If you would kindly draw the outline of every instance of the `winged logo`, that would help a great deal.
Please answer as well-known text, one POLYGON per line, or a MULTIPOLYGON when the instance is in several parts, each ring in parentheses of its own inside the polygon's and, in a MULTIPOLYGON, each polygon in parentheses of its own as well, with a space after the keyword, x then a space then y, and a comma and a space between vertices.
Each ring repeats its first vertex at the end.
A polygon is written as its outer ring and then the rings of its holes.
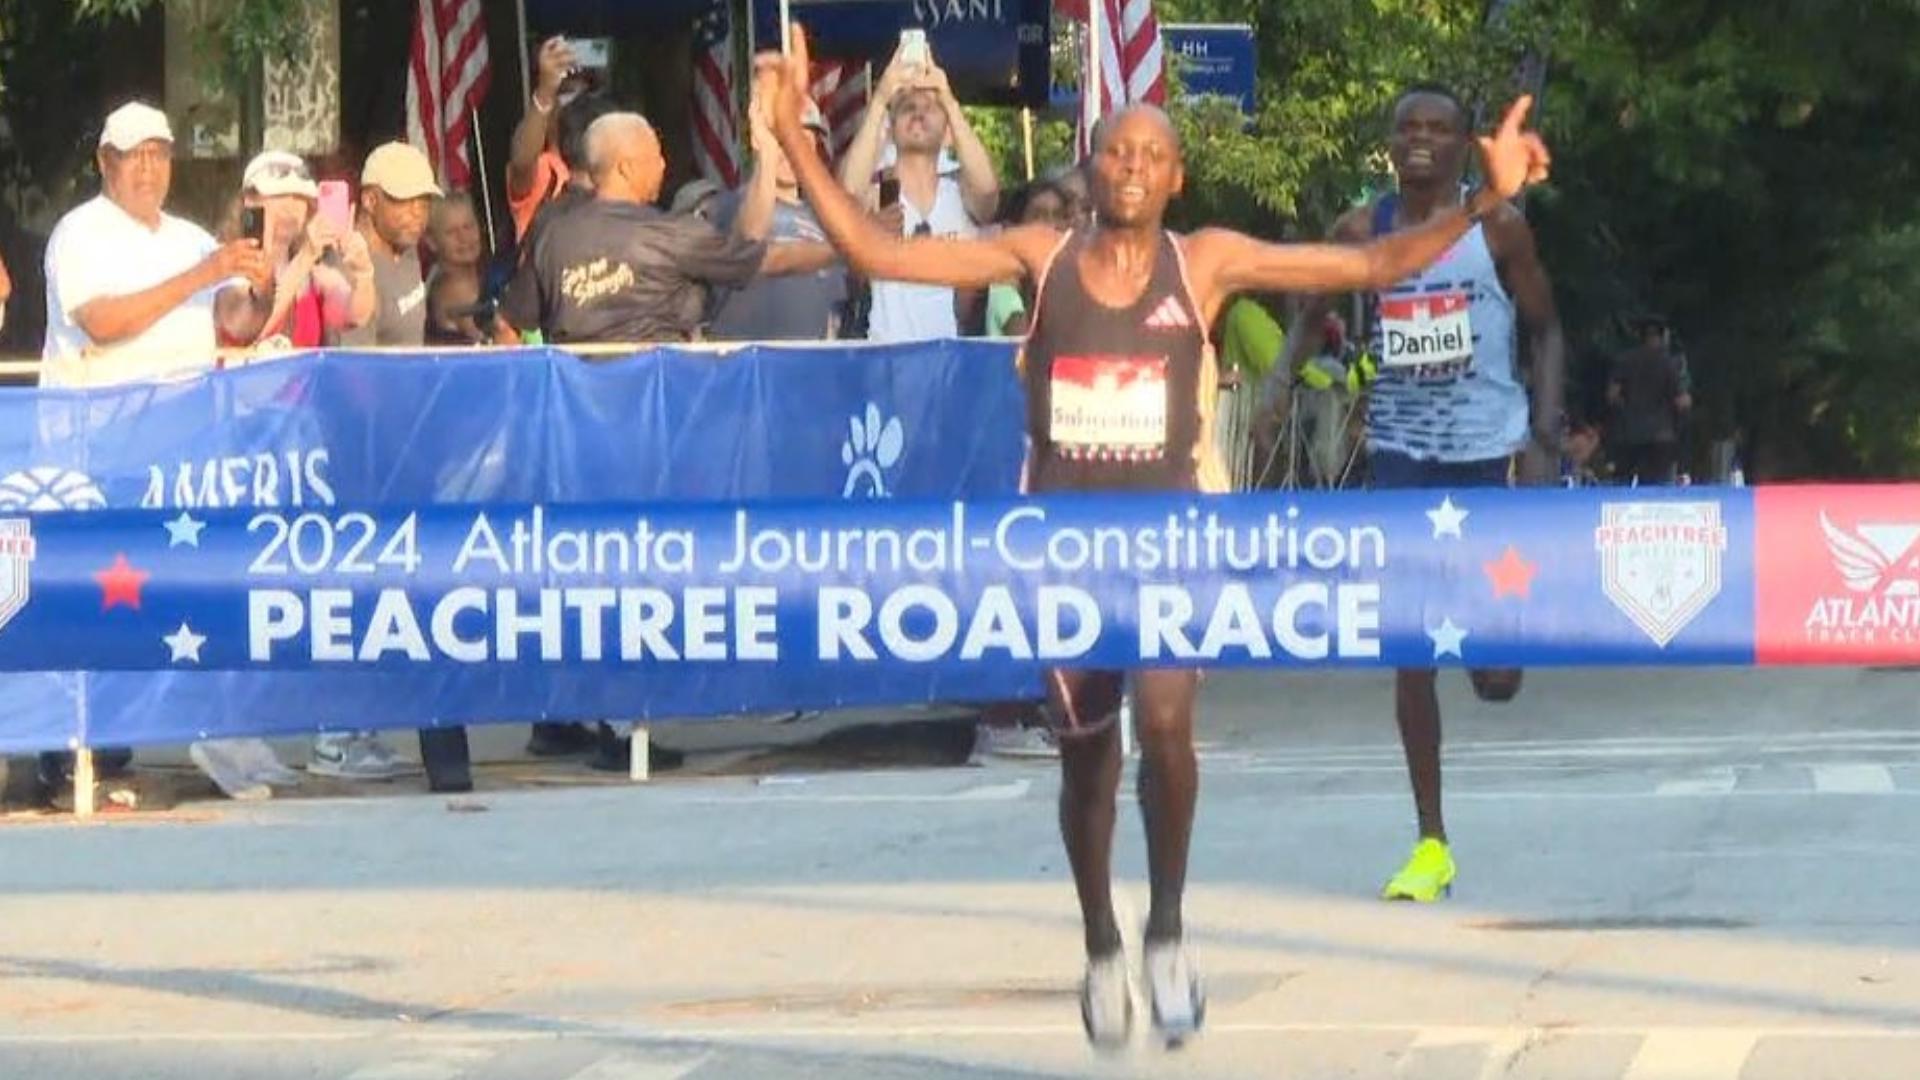
POLYGON ((1913 576, 1899 576, 1898 571, 1914 569, 1912 556, 1916 539, 1920 539, 1920 525, 1903 523, 1883 524, 1862 523, 1852 531, 1836 526, 1822 510, 1820 524, 1835 567, 1848 588, 1856 592, 1882 591, 1888 595, 1920 595, 1920 580, 1913 576))

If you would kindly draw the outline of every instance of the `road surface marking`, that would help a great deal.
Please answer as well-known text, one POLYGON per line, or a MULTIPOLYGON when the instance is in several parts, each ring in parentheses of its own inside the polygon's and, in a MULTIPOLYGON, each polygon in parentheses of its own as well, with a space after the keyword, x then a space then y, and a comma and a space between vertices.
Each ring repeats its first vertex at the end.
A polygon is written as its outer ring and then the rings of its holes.
POLYGON ((1874 764, 1826 764, 1812 766, 1814 790, 1829 794, 1886 794, 1895 790, 1892 774, 1886 766, 1874 764))
POLYGON ((1731 767, 1718 767, 1710 769, 1697 770, 1687 777, 1664 781, 1657 786, 1655 794, 1659 796, 1680 796, 1721 795, 1730 793, 1736 788, 1737 776, 1731 767))
POLYGON ((1419 1051, 1442 1050, 1458 1047, 1483 1047, 1483 1063, 1478 1074, 1479 1080, 1487 1080, 1504 1075, 1514 1060, 1527 1046, 1533 1033, 1530 1029, 1522 1027, 1438 1027, 1419 1030, 1395 1065, 1395 1076, 1417 1077, 1426 1076, 1434 1063, 1422 1059, 1419 1051))
POLYGON ((416 1051, 401 1059, 367 1065, 348 1074, 343 1080, 457 1080, 466 1074, 471 1066, 495 1057, 495 1050, 456 1044, 444 1044, 416 1051))
POLYGON ((706 1063, 713 1056, 708 1052, 692 1057, 684 1057, 670 1060, 646 1059, 618 1054, 603 1058, 572 1075, 568 1080, 679 1080, 706 1063))
POLYGON ((1737 1080, 1761 1033, 1753 1030, 1699 1029, 1691 1031, 1656 1031, 1648 1034, 1621 1080, 1737 1080))

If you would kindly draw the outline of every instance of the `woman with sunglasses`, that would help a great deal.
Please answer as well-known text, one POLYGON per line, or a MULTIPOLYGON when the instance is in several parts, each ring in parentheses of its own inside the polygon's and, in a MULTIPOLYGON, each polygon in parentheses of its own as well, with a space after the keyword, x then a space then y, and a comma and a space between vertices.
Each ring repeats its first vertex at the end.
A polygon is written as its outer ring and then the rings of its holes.
POLYGON ((274 268, 274 304, 263 328, 252 341, 222 340, 221 345, 242 346, 271 341, 299 350, 335 344, 340 330, 365 324, 374 314, 376 299, 371 258, 364 238, 353 229, 343 231, 318 210, 319 188, 302 159, 285 151, 266 151, 256 156, 244 169, 241 193, 230 207, 220 232, 223 240, 242 238, 253 224, 260 232, 261 243, 274 268))

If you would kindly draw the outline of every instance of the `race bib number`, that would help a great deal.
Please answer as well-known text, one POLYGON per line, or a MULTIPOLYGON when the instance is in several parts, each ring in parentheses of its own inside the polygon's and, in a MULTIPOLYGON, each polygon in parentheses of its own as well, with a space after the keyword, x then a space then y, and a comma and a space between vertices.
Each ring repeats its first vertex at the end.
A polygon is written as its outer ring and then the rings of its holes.
POLYGON ((1473 355, 1473 337, 1470 315, 1470 299, 1464 291, 1447 291, 1408 297, 1382 298, 1380 309, 1384 367, 1391 369, 1421 369, 1421 373, 1447 373, 1462 370, 1470 365, 1473 355))
POLYGON ((1099 356, 1057 356, 1052 363, 1050 437, 1055 446, 1071 453, 1149 454, 1160 451, 1165 445, 1167 426, 1167 357, 1099 356))

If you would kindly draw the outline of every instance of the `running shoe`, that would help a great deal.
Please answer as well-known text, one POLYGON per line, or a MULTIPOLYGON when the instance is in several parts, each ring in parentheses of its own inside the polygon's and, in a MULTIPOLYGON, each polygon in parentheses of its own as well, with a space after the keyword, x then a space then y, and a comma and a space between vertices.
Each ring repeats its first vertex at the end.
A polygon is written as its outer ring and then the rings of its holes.
POLYGON ((421 767, 399 759, 393 751, 371 734, 326 734, 315 737, 308 769, 309 773, 348 780, 380 781, 418 775, 423 771, 421 767))
POLYGON ((1206 1001, 1203 983, 1196 972, 1184 943, 1180 941, 1148 942, 1145 947, 1143 969, 1150 996, 1153 1027, 1169 1049, 1178 1048, 1199 1032, 1204 1022, 1206 1001))
POLYGON ((1456 867, 1448 846, 1444 841, 1429 837, 1421 840, 1414 848, 1407 862, 1382 890, 1382 899, 1433 902, 1449 894, 1456 874, 1456 867))
POLYGON ((256 801, 270 799, 273 793, 270 786, 251 777, 238 747, 230 740, 195 741, 189 748, 189 758, 228 797, 238 801, 256 801))
POLYGON ((1115 1050, 1125 1047, 1130 1039, 1133 1016, 1132 990, 1123 952, 1117 950, 1105 956, 1089 959, 1081 991, 1081 1008, 1083 1023, 1090 1041, 1098 1050, 1115 1050))

